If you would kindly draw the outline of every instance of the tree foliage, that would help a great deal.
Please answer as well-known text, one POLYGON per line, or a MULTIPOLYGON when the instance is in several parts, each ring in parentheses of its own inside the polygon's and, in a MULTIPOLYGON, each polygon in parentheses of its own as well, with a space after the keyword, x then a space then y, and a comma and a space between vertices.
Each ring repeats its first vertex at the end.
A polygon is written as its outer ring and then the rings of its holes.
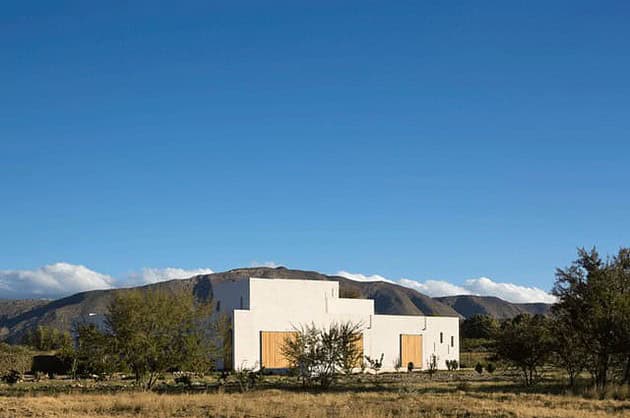
POLYGON ((520 372, 526 385, 531 385, 539 381, 541 376, 541 369, 549 357, 552 342, 547 321, 544 317, 539 315, 533 316, 526 314, 521 314, 512 319, 503 323, 497 335, 496 342, 496 354, 520 372))
POLYGON ((495 336, 499 328, 499 321, 491 316, 476 314, 464 320, 461 325, 461 334, 462 338, 473 339, 493 339, 495 336))
POLYGON ((97 375, 103 378, 110 376, 116 371, 120 369, 121 364, 120 357, 117 352, 115 342, 111 335, 104 332, 94 324, 88 323, 82 323, 75 326, 75 332, 77 336, 77 347, 73 352, 65 350, 61 353, 72 374, 84 374, 97 375))
POLYGON ((88 323, 78 325, 75 330, 77 337, 77 346, 75 350, 63 350, 64 359, 74 365, 73 370, 106 377, 116 371, 129 371, 134 375, 136 382, 150 388, 154 385, 159 375, 169 370, 183 370, 196 373, 204 373, 210 370, 215 356, 215 346, 212 340, 212 327, 209 322, 211 313, 210 304, 196 302, 191 294, 180 292, 170 292, 163 290, 143 290, 128 290, 117 293, 109 305, 104 328, 88 323))
POLYGON ((196 372, 204 372, 210 370, 212 354, 212 344, 210 340, 208 318, 211 311, 209 304, 196 303, 192 295, 185 293, 171 293, 161 290, 136 290, 118 293, 109 306, 106 322, 111 342, 111 346, 123 365, 130 369, 138 382, 144 381, 148 389, 154 384, 158 375, 170 369, 183 369, 196 372))
POLYGON ((0 343, 0 376, 11 375, 15 375, 15 373, 22 375, 31 369, 33 356, 33 352, 24 346, 11 345, 4 343, 0 343))
MULTIPOLYGON (((557 337, 572 345, 573 349, 582 353, 586 359, 585 367, 589 370, 597 387, 603 389, 611 379, 611 369, 616 368, 621 383, 630 383, 630 248, 621 248, 616 256, 603 260, 595 249, 588 251, 584 249, 578 250, 578 258, 567 268, 557 270, 556 281, 553 291, 560 301, 553 306, 553 314, 558 322, 557 337)), ((565 354, 560 350, 559 357, 565 354)))
POLYGON ((55 328, 44 326, 37 326, 37 327, 28 331, 24 336, 22 340, 22 344, 27 345, 37 350, 44 351, 50 351, 63 349, 73 345, 73 341, 69 332, 65 331, 61 331, 55 328))

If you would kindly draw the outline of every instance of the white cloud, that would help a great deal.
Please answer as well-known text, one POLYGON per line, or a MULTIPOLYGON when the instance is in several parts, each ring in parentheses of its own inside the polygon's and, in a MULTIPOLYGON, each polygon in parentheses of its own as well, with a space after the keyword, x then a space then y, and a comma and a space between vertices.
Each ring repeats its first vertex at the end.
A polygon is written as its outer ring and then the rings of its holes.
POLYGON ((176 279, 186 279, 197 275, 214 273, 212 269, 206 268, 190 269, 190 270, 172 267, 168 267, 164 268, 144 268, 139 272, 135 272, 130 274, 126 282, 129 285, 149 284, 176 279))
MULTIPOLYGON (((0 270, 0 298, 54 298, 89 290, 149 284, 175 279, 185 279, 197 275, 214 273, 210 268, 185 269, 172 267, 162 268, 144 268, 140 271, 132 273, 118 280, 108 275, 91 270, 85 266, 61 262, 30 270, 0 270)), ((486 296, 495 296, 508 301, 518 303, 538 302, 553 303, 557 299, 540 288, 497 282, 485 277, 469 279, 459 286, 446 281, 434 280, 418 281, 405 278, 392 280, 380 275, 367 275, 359 273, 352 273, 342 270, 335 274, 355 281, 368 282, 380 281, 399 284, 414 289, 431 297, 467 294, 486 296)), ((262 263, 252 263, 253 266, 278 267, 276 263, 270 261, 262 263)))
POLYGON ((507 283, 495 282, 488 278, 484 277, 466 280, 462 285, 457 285, 446 281, 436 280, 431 280, 421 281, 404 278, 393 280, 387 278, 380 275, 366 275, 358 273, 351 273, 344 271, 339 271, 336 275, 357 281, 382 281, 392 283, 396 283, 413 289, 432 297, 462 295, 495 296, 507 301, 515 303, 530 303, 535 302, 554 303, 556 298, 543 290, 535 287, 530 287, 507 283))
POLYGON ((404 278, 397 281, 400 285, 414 289, 422 293, 432 297, 443 296, 470 294, 471 292, 463 287, 455 285, 445 281, 431 280, 427 280, 423 282, 404 278))
POLYGON ((96 272, 82 265, 76 265, 63 262, 59 262, 31 270, 0 270, 0 296, 7 298, 37 298, 62 296, 89 290, 113 288, 115 280, 110 276, 96 272))
POLYGON ((343 270, 336 272, 336 275, 347 278, 351 280, 365 282, 383 281, 384 282, 394 283, 394 281, 388 279, 380 275, 366 275, 358 273, 351 273, 343 270))
POLYGON ((490 279, 485 277, 466 280, 464 286, 474 294, 486 295, 491 296, 496 296, 500 298, 511 302, 520 303, 538 302, 553 303, 556 301, 556 297, 547 293, 543 290, 535 287, 529 287, 517 285, 510 283, 501 283, 495 282, 490 279))
POLYGON ((0 270, 0 298, 56 298, 70 295, 76 293, 91 290, 143 285, 175 279, 183 279, 192 277, 196 275, 214 273, 210 268, 184 269, 171 267, 163 268, 145 268, 138 272, 134 272, 119 280, 107 275, 92 270, 82 265, 60 262, 31 270, 0 270))

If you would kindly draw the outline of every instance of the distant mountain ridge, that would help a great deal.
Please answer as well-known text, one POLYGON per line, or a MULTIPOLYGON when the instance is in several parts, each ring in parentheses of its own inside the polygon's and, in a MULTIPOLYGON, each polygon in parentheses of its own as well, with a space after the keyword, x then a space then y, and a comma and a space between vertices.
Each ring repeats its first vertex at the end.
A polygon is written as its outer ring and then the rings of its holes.
POLYGON ((498 319, 507 319, 522 314, 526 313, 534 315, 539 314, 544 315, 548 315, 552 304, 540 303, 511 303, 497 297, 489 296, 463 295, 455 296, 437 297, 433 299, 449 306, 458 312, 464 319, 476 315, 488 315, 498 319))
MULTIPOLYGON (((219 281, 253 277, 266 278, 320 280, 332 280, 340 282, 340 296, 374 299, 376 314, 456 316, 462 318, 468 317, 476 313, 484 313, 500 318, 508 318, 524 312, 537 313, 547 313, 550 305, 544 304, 514 304, 497 298, 473 296, 468 295, 438 298, 431 298, 413 289, 392 283, 375 281, 371 282, 354 281, 344 277, 322 274, 318 272, 283 268, 255 267, 238 269, 157 283, 139 287, 144 289, 159 288, 174 291, 178 290, 190 292, 201 300, 207 300, 212 297, 212 283, 219 281)), ((54 327, 63 330, 70 330, 76 321, 94 314, 104 314, 115 293, 128 291, 128 289, 91 290, 52 301, 38 300, 0 300, 0 338, 12 342, 18 342, 26 331, 40 325, 54 327)))

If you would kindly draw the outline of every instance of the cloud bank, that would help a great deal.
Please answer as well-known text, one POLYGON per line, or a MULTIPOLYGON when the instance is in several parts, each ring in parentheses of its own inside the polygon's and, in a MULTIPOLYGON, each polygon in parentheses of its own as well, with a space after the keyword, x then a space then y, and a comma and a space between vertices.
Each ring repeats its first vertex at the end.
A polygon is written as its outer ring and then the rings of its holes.
POLYGON ((76 265, 63 262, 42 266, 33 270, 0 270, 0 296, 6 298, 52 298, 89 290, 102 289, 108 289, 114 287, 115 281, 111 276, 94 271, 82 265, 76 265))
POLYGON ((60 262, 29 270, 0 270, 0 298, 57 298, 88 290, 107 289, 118 287, 128 287, 155 283, 175 279, 186 279, 196 275, 214 273, 210 268, 184 269, 171 267, 163 268, 144 268, 138 272, 133 272, 125 277, 116 279, 111 276, 94 271, 82 265, 77 265, 64 262, 60 262))
MULTIPOLYGON (((157 268, 145 268, 117 279, 105 274, 94 271, 85 266, 60 262, 29 270, 0 270, 0 298, 56 298, 84 291, 151 284, 168 280, 189 278, 197 275, 214 273, 211 268, 184 269, 175 267, 157 268)), ((495 296, 510 302, 521 303, 543 302, 554 303, 556 298, 541 289, 508 283, 496 282, 486 277, 469 279, 458 285, 446 281, 436 280, 417 281, 405 278, 393 280, 377 274, 371 275, 350 272, 342 270, 335 274, 355 281, 368 282, 380 281, 398 284, 418 291, 432 297, 468 294, 484 296, 495 296)), ((270 261, 262 263, 252 263, 253 266, 277 267, 276 263, 270 261)))
POLYGON ((338 272, 337 271, 336 275, 350 279, 355 281, 366 282, 382 281, 384 282, 395 283, 395 282, 384 277, 380 275, 366 275, 358 273, 352 273, 342 270, 338 272))
POLYGON ((432 280, 420 281, 402 278, 398 280, 391 280, 379 275, 372 275, 368 276, 360 273, 350 273, 342 270, 337 273, 337 275, 353 280, 360 281, 383 281, 397 284, 411 288, 432 297, 462 295, 495 296, 510 302, 517 303, 532 303, 537 302, 554 303, 557 299, 552 295, 539 288, 523 286, 509 283, 496 282, 486 277, 471 279, 466 280, 462 285, 457 285, 446 281, 436 280, 432 280))

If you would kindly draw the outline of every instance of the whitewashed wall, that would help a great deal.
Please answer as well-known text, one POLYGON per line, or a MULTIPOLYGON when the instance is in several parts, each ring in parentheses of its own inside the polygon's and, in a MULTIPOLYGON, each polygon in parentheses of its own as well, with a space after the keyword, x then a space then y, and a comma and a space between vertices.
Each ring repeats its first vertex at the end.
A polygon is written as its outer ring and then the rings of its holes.
POLYGON ((423 369, 427 364, 431 354, 437 354, 439 369, 445 369, 445 360, 459 359, 459 318, 386 315, 374 315, 374 301, 367 299, 339 299, 339 282, 304 280, 266 279, 251 278, 247 280, 226 281, 212 287, 216 302, 220 300, 221 310, 233 309, 234 337, 233 367, 260 367, 260 331, 292 331, 296 327, 312 323, 319 327, 324 327, 334 322, 349 321, 363 324, 364 354, 377 358, 384 354, 383 370, 393 370, 399 360, 400 348, 400 334, 423 334, 423 369), (439 332, 443 332, 443 341, 441 344, 439 332), (451 348, 451 335, 455 344, 451 348))

